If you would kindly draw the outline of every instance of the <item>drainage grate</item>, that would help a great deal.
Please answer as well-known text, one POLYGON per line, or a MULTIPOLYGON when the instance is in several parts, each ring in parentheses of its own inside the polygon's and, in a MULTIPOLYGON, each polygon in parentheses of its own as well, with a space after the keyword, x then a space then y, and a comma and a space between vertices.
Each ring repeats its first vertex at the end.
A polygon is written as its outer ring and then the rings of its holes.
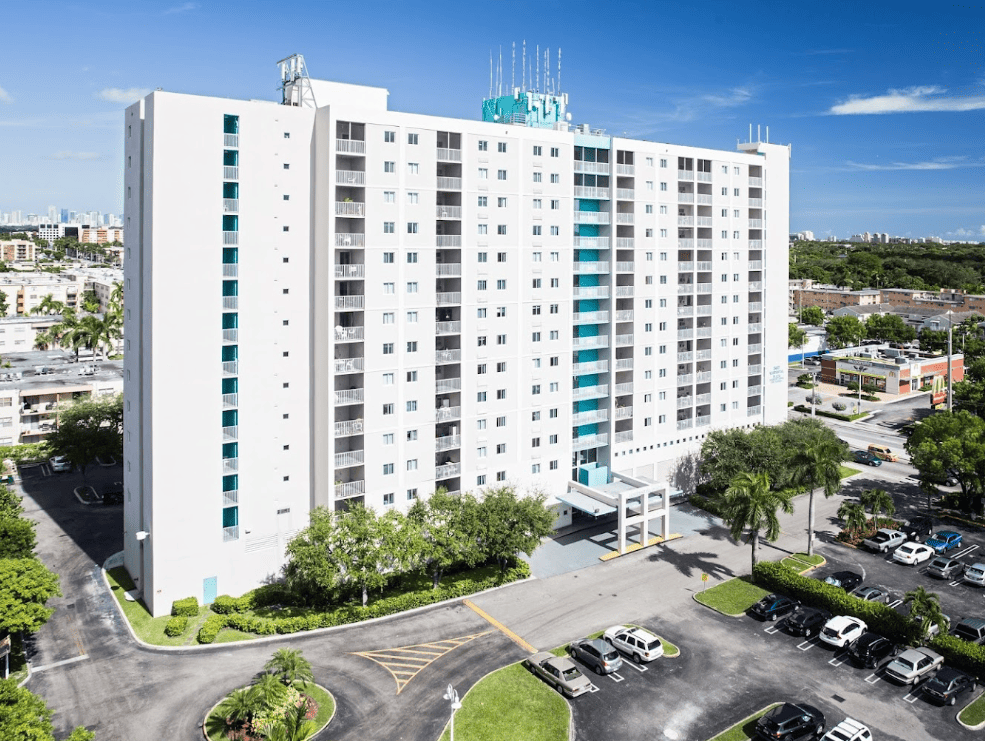
POLYGON ((73 609, 76 607, 76 603, 73 603, 66 605, 66 609, 73 609))
POLYGON ((832 696, 832 699, 840 703, 844 702, 845 698, 839 695, 836 694, 832 696))

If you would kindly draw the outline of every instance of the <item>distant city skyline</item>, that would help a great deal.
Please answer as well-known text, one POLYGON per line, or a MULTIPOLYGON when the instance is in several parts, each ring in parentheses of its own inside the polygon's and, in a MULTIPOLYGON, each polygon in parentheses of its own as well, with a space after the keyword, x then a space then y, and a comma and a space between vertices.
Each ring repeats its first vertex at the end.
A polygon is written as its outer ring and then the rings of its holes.
POLYGON ((557 50, 563 49, 561 86, 569 95, 574 121, 635 138, 728 149, 769 126, 771 141, 791 144, 791 229, 847 237, 873 227, 899 236, 985 239, 985 162, 980 143, 985 132, 985 75, 977 33, 985 18, 982 7, 901 2, 807 6, 771 2, 631 5, 617 2, 606 7, 613 24, 558 24, 559 14, 590 17, 599 7, 585 2, 532 3, 520 14, 505 6, 478 24, 456 4, 438 1, 426 7, 368 2, 346 8, 346 33, 325 34, 335 21, 331 7, 305 2, 287 16, 258 1, 199 3, 152 2, 136 5, 107 0, 84 6, 53 0, 44 4, 43 19, 32 4, 13 5, 4 15, 9 28, 43 27, 50 36, 69 36, 94 23, 110 23, 119 37, 138 40, 123 57, 113 45, 89 45, 83 58, 70 46, 50 45, 39 54, 32 34, 11 34, 5 43, 9 59, 31 59, 32 75, 19 74, 15 63, 0 72, 0 151, 4 164, 0 187, 0 209, 44 214, 49 204, 84 201, 104 213, 122 213, 123 107, 158 87, 180 93, 277 100, 277 60, 293 52, 304 52, 312 77, 384 86, 392 91, 389 107, 478 120, 481 99, 489 94, 490 55, 498 62, 502 47, 503 90, 523 81, 521 54, 525 37, 529 68, 550 47, 551 77, 558 77, 557 50), (215 28, 236 44, 217 47, 215 28))

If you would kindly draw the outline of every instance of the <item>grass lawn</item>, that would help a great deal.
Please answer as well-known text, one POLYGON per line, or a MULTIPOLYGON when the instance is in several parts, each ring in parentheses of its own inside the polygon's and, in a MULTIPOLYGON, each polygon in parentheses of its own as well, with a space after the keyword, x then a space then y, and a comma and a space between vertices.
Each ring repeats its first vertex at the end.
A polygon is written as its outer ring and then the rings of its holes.
POLYGON ((961 721, 966 724, 971 726, 975 726, 985 722, 985 694, 981 695, 961 711, 958 716, 961 721))
POLYGON ((700 603, 726 615, 733 616, 741 615, 750 607, 770 592, 752 583, 752 576, 748 576, 737 577, 695 594, 695 599, 700 603))
POLYGON ((858 469, 850 467, 851 466, 840 465, 840 476, 842 479, 859 473, 862 472, 858 469))
POLYGON ((826 561, 822 556, 815 554, 809 557, 806 553, 800 552, 782 559, 781 564, 790 568, 798 573, 802 574, 811 568, 822 564, 826 561))
MULTIPOLYGON (((491 673, 478 682, 462 700, 462 708, 455 713, 455 736, 473 741, 567 741, 570 718, 570 710, 566 701, 556 692, 531 674, 520 662, 491 673)), ((440 741, 449 741, 450 735, 447 726, 440 741)))
POLYGON ((708 741, 746 741, 755 737, 755 723, 760 717, 781 703, 775 703, 768 706, 762 710, 740 721, 730 728, 717 735, 708 741))
MULTIPOLYGON (((328 691, 314 683, 299 682, 294 685, 299 691, 310 696, 318 705, 317 715, 310 722, 314 723, 315 729, 308 739, 315 735, 328 724, 334 716, 335 710, 335 704, 334 699, 328 691)), ((224 731, 225 721, 214 709, 205 720, 205 737, 210 741, 225 741, 227 737, 224 731)))

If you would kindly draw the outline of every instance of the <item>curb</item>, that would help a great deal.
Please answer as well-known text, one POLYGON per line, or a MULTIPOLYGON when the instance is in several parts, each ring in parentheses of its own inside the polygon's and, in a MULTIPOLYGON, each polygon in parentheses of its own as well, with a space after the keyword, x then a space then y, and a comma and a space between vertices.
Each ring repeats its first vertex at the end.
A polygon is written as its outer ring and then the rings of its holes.
POLYGON ((217 643, 186 646, 159 646, 145 642, 137 636, 107 580, 106 570, 100 567, 102 578, 108 593, 120 617, 136 643, 145 649, 164 653, 227 649, 232 649, 264 643, 288 640, 292 637, 308 635, 322 635, 355 626, 369 625, 407 615, 411 615, 438 607, 442 607, 516 585, 536 580, 534 576, 506 584, 493 587, 471 594, 466 597, 452 598, 431 604, 388 615, 347 624, 297 632, 258 637, 248 640, 225 643, 217 643))
POLYGON ((985 693, 985 692, 979 692, 977 697, 970 702, 956 714, 955 718, 960 725, 970 730, 980 730, 985 727, 985 721, 975 725, 970 725, 963 722, 960 718, 961 713, 974 702, 982 697, 985 693))
MULTIPOLYGON (((333 704, 333 712, 323 727, 310 736, 304 740, 309 741, 319 736, 331 723, 338 711, 338 702, 335 696, 325 687, 314 682, 315 686, 324 691, 331 697, 333 704)), ((209 709, 204 717, 201 727, 205 741, 211 741, 206 729, 206 722, 208 718, 215 710, 229 695, 229 692, 209 709)), ((243 685, 245 687, 251 685, 243 685)))
POLYGON ((740 614, 735 615, 731 615, 720 611, 701 602, 697 599, 697 595, 700 593, 692 594, 692 599, 698 604, 704 608, 712 611, 727 618, 740 619, 746 616, 744 612, 740 614))

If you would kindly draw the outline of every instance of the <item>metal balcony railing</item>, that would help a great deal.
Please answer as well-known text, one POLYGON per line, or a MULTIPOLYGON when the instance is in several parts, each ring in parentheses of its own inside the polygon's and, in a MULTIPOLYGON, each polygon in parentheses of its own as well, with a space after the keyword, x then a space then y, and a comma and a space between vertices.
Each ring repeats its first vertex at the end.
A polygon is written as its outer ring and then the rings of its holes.
POLYGON ((366 142, 361 140, 343 139, 336 139, 336 150, 338 153, 351 154, 365 154, 366 150, 366 142))
POLYGON ((359 186, 364 186, 366 173, 362 171, 340 170, 336 170, 336 184, 342 185, 359 186))
POLYGON ((334 277, 340 279, 347 279, 351 278, 360 279, 364 278, 365 272, 365 266, 362 264, 336 264, 334 267, 334 277))
POLYGON ((435 467, 435 477, 437 480, 450 478, 461 475, 461 463, 449 463, 441 465, 435 467))
POLYGON ((360 388, 359 389, 339 390, 334 391, 334 401, 335 405, 339 405, 360 404, 364 402, 364 389, 360 388))
POLYGON ((335 204, 335 216, 365 217, 365 203, 361 202, 343 201, 337 201, 335 204))

